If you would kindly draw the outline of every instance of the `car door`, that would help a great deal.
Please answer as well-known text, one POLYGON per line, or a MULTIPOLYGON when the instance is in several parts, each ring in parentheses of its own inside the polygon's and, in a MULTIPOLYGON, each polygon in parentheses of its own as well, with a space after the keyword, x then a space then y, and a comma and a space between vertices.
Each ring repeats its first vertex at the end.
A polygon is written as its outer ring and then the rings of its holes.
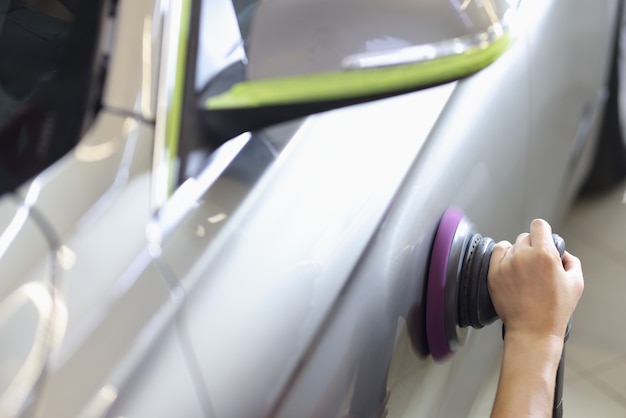
POLYGON ((444 362, 435 364, 429 354, 425 328, 426 284, 431 249, 438 222, 448 206, 459 206, 475 224, 482 234, 500 239, 512 239, 525 227, 523 206, 529 130, 528 121, 528 58, 525 38, 520 37, 513 46, 494 63, 479 73, 458 82, 395 197, 391 208, 353 273, 333 312, 300 366, 282 400, 279 417, 288 417, 298 413, 303 416, 372 417, 459 417, 468 415, 482 383, 498 363, 501 350, 500 329, 497 324, 469 333, 464 346, 444 362))
MULTIPOLYGON (((163 237, 162 254, 187 296, 180 318, 212 409, 217 416, 242 416, 271 415, 279 406, 281 394, 345 285, 350 274, 389 206, 393 196, 454 88, 454 83, 427 92, 354 107, 243 134, 227 141, 208 158, 197 174, 187 178, 179 171, 180 184, 157 216, 163 237), (246 402, 241 402, 238 395, 246 392, 246 402)), ((239 32, 234 6, 223 1, 221 25, 231 21, 231 30, 239 32)), ((228 67, 236 49, 226 48, 220 65, 228 67)), ((180 159, 185 159, 186 142, 194 139, 183 136, 178 147, 180 159)), ((216 14, 207 14, 208 23, 198 25, 206 31, 216 14)), ((209 10, 216 9, 216 2, 197 2, 209 10)), ((206 36, 205 42, 215 42, 216 38, 206 36)), ((187 109, 188 120, 196 109, 187 109)))
MULTIPOLYGON (((435 224, 446 206, 455 203, 464 206, 488 234, 513 234, 521 225, 528 128, 521 123, 512 134, 508 127, 528 118, 527 54, 522 42, 485 71, 466 80, 402 96, 345 108, 234 137, 216 150, 196 174, 188 177, 176 172, 180 184, 159 215, 163 239, 162 254, 188 298, 179 316, 215 416, 374 416, 388 406, 395 416, 445 416, 471 404, 471 395, 459 384, 474 373, 477 380, 486 376, 500 345, 474 342, 454 362, 438 366, 413 349, 405 324, 416 310, 422 309, 421 291, 435 224), (468 352, 486 366, 480 370, 468 352), (445 408, 447 396, 459 399, 445 408), (497 87, 516 86, 504 93, 497 87)), ((229 52, 242 53, 233 47, 222 55, 223 76, 231 66, 229 52)), ((223 1, 232 26, 237 30, 234 7, 223 1)))
POLYGON ((319 413, 319 405, 329 405, 327 415, 341 404, 337 416, 438 417, 467 416, 485 379, 498 365, 501 353, 501 336, 498 324, 479 330, 471 330, 465 343, 454 356, 440 365, 429 360, 424 327, 425 281, 434 232, 441 214, 449 204, 461 207, 475 223, 481 233, 499 239, 513 240, 534 215, 556 220, 568 204, 561 198, 579 187, 586 165, 571 160, 574 135, 579 127, 578 118, 586 100, 595 100, 605 80, 613 26, 605 23, 615 17, 610 8, 595 5, 577 10, 558 2, 521 2, 522 23, 516 45, 495 63, 475 76, 460 82, 436 129, 430 136, 385 222, 352 278, 350 290, 344 293, 337 311, 299 372, 281 410, 286 418, 307 404, 311 417, 319 413), (577 60, 590 60, 588 56, 576 48, 577 42, 589 42, 588 35, 599 45, 592 53, 596 58, 580 71, 572 68, 577 60), (565 16, 570 31, 580 31, 581 38, 568 37, 569 31, 553 24, 565 16), (559 46, 554 50, 539 43, 539 35, 555 38, 559 46), (325 380, 321 370, 333 370, 335 380, 325 380), (553 22, 549 30, 538 31, 543 22, 553 22), (551 102, 555 109, 547 109, 538 104, 551 102), (560 103, 567 96, 573 103, 560 103))

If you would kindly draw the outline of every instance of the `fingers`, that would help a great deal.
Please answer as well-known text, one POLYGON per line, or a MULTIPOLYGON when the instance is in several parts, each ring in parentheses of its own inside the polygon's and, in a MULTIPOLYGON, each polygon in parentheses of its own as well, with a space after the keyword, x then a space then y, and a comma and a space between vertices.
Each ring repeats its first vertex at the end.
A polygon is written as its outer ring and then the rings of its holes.
POLYGON ((581 297, 585 287, 584 280, 581 263, 579 259, 575 256, 565 251, 563 257, 563 266, 567 274, 570 291, 572 291, 576 298, 576 303, 580 297, 581 297))
MULTIPOLYGON (((526 232, 518 235, 513 245, 507 241, 500 241, 494 247, 492 254, 493 261, 499 263, 508 253, 511 257, 515 252, 523 247, 535 247, 539 249, 547 250, 548 254, 559 255, 552 234, 552 227, 547 221, 537 218, 532 221, 530 225, 530 233, 526 232)), ((569 264, 565 264, 565 257, 562 261, 563 266, 567 271, 567 267, 574 270, 580 269, 580 261, 570 253, 568 259, 569 264)))
POLYGON ((509 330, 540 335, 554 335, 562 337, 565 326, 582 294, 584 287, 580 260, 566 251, 561 261, 553 239, 551 226, 545 220, 535 219, 530 223, 530 233, 519 234, 513 244, 506 241, 498 242, 493 248, 491 261, 487 279, 488 290, 497 314, 509 330))
POLYGON ((519 234, 515 242, 516 245, 531 245, 530 234, 526 232, 524 233, 519 234))
POLYGON ((499 264, 506 254, 513 246, 509 241, 499 241, 494 247, 492 251, 491 262, 495 264, 499 264))
POLYGON ((582 268, 581 263, 578 257, 575 256, 566 251, 565 251, 563 256, 562 259, 564 269, 569 272, 570 271, 581 272, 582 274, 582 268))
POLYGON ((532 246, 547 248, 555 248, 554 242, 552 236, 552 228, 545 220, 541 219, 534 219, 530 225, 530 238, 532 246))

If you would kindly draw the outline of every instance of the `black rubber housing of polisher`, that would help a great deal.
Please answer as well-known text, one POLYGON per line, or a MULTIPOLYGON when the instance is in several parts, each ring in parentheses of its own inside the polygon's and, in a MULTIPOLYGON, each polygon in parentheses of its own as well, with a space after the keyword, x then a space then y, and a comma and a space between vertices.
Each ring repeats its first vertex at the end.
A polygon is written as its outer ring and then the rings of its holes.
MULTIPOLYGON (((478 329, 494 322, 498 317, 492 302, 488 289, 487 279, 491 257, 495 244, 494 240, 488 237, 483 237, 476 232, 470 240, 465 252, 459 279, 458 300, 458 313, 457 324, 461 327, 472 327, 478 329)), ((557 234, 552 234, 555 245, 561 258, 565 250, 564 240, 557 234)))

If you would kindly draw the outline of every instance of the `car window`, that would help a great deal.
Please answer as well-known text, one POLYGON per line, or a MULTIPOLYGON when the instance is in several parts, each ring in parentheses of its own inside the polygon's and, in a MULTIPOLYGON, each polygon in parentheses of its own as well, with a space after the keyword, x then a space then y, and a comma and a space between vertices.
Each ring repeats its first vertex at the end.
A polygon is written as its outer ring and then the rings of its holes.
POLYGON ((98 84, 95 80, 95 60, 103 8, 108 2, 104 0, 89 1, 71 0, 0 0, 0 195, 15 188, 40 172, 62 156, 76 144, 97 107, 94 91, 98 84))

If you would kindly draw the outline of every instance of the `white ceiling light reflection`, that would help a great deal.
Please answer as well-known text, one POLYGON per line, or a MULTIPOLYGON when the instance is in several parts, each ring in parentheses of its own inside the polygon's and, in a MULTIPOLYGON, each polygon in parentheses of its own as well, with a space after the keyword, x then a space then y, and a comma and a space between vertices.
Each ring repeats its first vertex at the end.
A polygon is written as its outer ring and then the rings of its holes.
POLYGON ((195 232, 195 235, 200 238, 202 238, 206 235, 206 231, 203 225, 197 225, 195 232))
POLYGON ((93 136, 88 137, 87 141, 82 141, 76 148, 74 152, 76 159, 83 162, 95 162, 102 161, 113 156, 118 150, 122 141, 135 136, 139 126, 137 122, 134 118, 126 118, 123 122, 121 131, 119 136, 114 136, 104 142, 94 143, 91 140, 93 136))
MULTIPOLYGON (((167 203, 163 206, 159 212, 159 225, 163 228, 162 235, 167 235, 168 231, 182 219, 190 209, 197 206, 206 192, 217 180, 249 141, 251 137, 250 133, 245 133, 225 143, 212 154, 206 168, 201 172, 197 178, 189 178, 178 188, 167 203)), ((218 222, 224 220, 219 218, 218 222)), ((209 218, 209 222, 216 223, 212 222, 209 218)))
POLYGON ((57 259, 60 266, 64 270, 68 271, 74 267, 76 260, 76 256, 75 252, 68 247, 64 245, 57 250, 57 259))
POLYGON ((227 215, 224 213, 219 213, 215 215, 208 218, 208 220, 211 224, 215 224, 227 219, 227 215))
POLYGON ((151 105, 152 105, 152 70, 153 66, 152 59, 153 54, 152 49, 152 17, 146 16, 144 22, 142 36, 142 71, 141 103, 140 103, 142 115, 150 119, 154 118, 151 105))
POLYGON ((93 162, 100 161, 106 159, 110 157, 114 154, 117 148, 116 142, 112 141, 109 141, 99 144, 92 145, 88 144, 81 144, 76 148, 75 155, 78 160, 85 162, 93 162))
POLYGON ((33 206, 36 202, 41 192, 41 181, 38 177, 28 186, 28 190, 24 199, 25 205, 28 206, 33 206))
MULTIPOLYGON (((219 213, 211 216, 207 218, 207 221, 211 224, 217 224, 227 219, 228 218, 227 214, 221 212, 219 213)), ((204 225, 200 224, 196 226, 195 234, 197 237, 202 238, 206 236, 206 229, 204 225)))
POLYGON ((42 282, 28 282, 14 291, 0 303, 0 357, 0 416, 16 416, 27 400, 42 374, 50 352, 61 339, 65 331, 67 315, 65 307, 57 294, 42 282))
POLYGON ((98 392, 80 415, 86 417, 97 417, 104 416, 113 403, 117 398, 119 392, 115 386, 109 384, 102 387, 99 392, 98 392))

